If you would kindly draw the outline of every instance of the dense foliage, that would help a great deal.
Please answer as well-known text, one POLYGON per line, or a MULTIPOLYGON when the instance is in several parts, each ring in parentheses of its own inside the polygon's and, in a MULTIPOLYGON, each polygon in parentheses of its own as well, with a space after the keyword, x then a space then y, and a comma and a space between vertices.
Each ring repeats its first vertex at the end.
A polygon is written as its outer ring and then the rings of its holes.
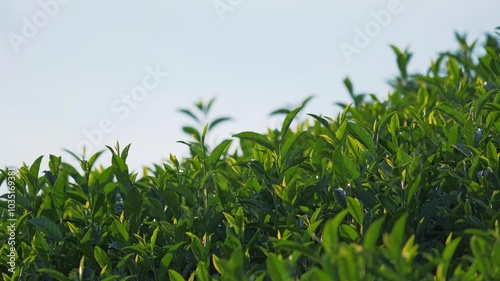
MULTIPOLYGON (((468 44, 464 37, 457 35, 460 47, 458 51, 441 53, 425 74, 411 74, 406 70, 412 54, 394 47, 400 75, 391 82, 393 89, 384 102, 371 95, 357 94, 348 78, 344 82, 354 102, 335 117, 308 115, 310 119, 292 122, 308 103, 296 109, 279 109, 273 114, 283 114, 283 127, 265 133, 243 132, 213 147, 206 145, 206 137, 214 126, 223 123, 228 118, 220 118, 201 128, 197 128, 208 114, 212 103, 198 103, 194 109, 181 111, 200 124, 184 128, 193 138, 183 143, 190 147, 191 157, 181 161, 171 154, 169 162, 144 169, 143 176, 130 172, 126 162, 130 146, 111 148, 111 167, 94 166, 102 151, 87 159, 72 154, 82 164, 76 168, 51 155, 48 171, 40 172, 41 156, 31 166, 23 165, 15 179, 17 208, 16 247, 18 267, 13 275, 7 273, 8 234, 1 232, 0 267, 4 280, 250 280, 499 280, 500 276, 500 94, 500 48, 497 36, 488 35, 482 48, 476 51, 476 43, 468 44)), ((8 170, 2 170, 0 183, 6 181, 8 170)), ((2 208, 7 209, 7 201, 1 201, 2 208)))

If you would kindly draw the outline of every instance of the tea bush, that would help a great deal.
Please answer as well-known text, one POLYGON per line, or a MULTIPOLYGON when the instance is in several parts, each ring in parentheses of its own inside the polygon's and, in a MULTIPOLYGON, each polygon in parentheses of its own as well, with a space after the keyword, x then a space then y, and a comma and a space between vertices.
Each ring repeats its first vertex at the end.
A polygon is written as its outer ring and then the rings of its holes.
MULTIPOLYGON (((42 156, 29 166, 24 164, 15 178, 16 196, 16 239, 17 267, 14 275, 8 272, 8 234, 1 231, 0 266, 4 280, 284 280, 500 280, 500 167, 499 158, 500 136, 500 47, 497 35, 487 35, 482 50, 476 51, 476 42, 468 44, 464 36, 456 35, 460 50, 440 54, 425 74, 410 74, 407 69, 411 54, 393 46, 400 74, 391 81, 392 90, 384 102, 375 96, 356 93, 349 78, 343 82, 354 101, 335 117, 308 114, 309 119, 293 122, 309 100, 296 110, 280 109, 274 112, 284 116, 282 127, 265 133, 243 132, 212 147, 207 146, 206 138, 212 128, 229 119, 221 116, 204 127, 187 126, 183 130, 192 136, 192 140, 181 142, 190 147, 190 157, 181 161, 171 154, 169 163, 156 164, 144 169, 142 176, 129 170, 126 160, 131 146, 108 148, 111 153, 111 167, 94 165, 103 152, 95 153, 88 160, 73 153, 81 167, 74 167, 61 161, 61 157, 50 155, 48 171, 40 172, 42 156), (229 148, 236 138, 239 144, 229 148)), ((182 109, 200 126, 210 110, 211 103, 197 103, 195 110, 182 109)), ((9 171, 1 170, 0 183, 6 181, 9 171)), ((1 201, 3 216, 7 218, 7 201, 1 201)))

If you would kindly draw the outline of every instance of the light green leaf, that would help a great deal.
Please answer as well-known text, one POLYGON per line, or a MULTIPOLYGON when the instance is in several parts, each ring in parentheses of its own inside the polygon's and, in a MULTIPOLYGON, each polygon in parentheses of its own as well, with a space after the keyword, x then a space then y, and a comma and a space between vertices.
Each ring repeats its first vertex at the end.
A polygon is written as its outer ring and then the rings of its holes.
POLYGON ((268 273, 270 276, 272 281, 287 281, 292 280, 291 276, 289 275, 285 261, 277 256, 277 255, 270 253, 266 260, 266 266, 268 273))
POLYGON ((364 236, 363 245, 363 247, 367 250, 371 252, 374 252, 376 248, 378 238, 379 238, 381 230, 381 228, 384 222, 384 218, 380 218, 373 222, 368 228, 364 236))
POLYGON ((338 213, 334 218, 327 221, 324 227, 323 232, 323 246, 326 251, 331 254, 334 254, 339 242, 339 227, 342 222, 349 211, 347 209, 338 213))
POLYGON ((211 281, 210 276, 206 265, 205 262, 199 262, 197 266, 196 274, 198 281, 211 281))
POLYGON ((102 269, 103 269, 107 266, 110 266, 111 264, 111 260, 107 253, 102 249, 98 246, 95 246, 94 251, 94 256, 97 262, 102 269))
MULTIPOLYGON (((451 261, 453 257, 454 253, 461 241, 461 240, 460 236, 449 243, 447 243, 447 245, 443 252, 441 261, 439 262, 436 273, 436 280, 439 281, 443 281, 447 280, 447 274, 451 261)), ((450 234, 448 239, 449 241, 452 236, 452 234, 450 234)))
POLYGON ((185 280, 182 276, 182 275, 177 272, 178 271, 172 270, 168 270, 169 279, 173 281, 185 281, 185 280))

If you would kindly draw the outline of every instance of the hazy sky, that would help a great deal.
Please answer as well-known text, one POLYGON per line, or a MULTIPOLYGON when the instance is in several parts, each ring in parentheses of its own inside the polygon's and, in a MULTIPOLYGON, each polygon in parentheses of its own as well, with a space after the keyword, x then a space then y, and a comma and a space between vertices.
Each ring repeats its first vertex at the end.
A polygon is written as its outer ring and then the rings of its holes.
MULTIPOLYGON (((387 94, 386 80, 398 71, 389 44, 410 48, 415 54, 410 65, 413 70, 423 71, 437 52, 456 48, 453 31, 467 32, 470 39, 482 39, 483 32, 491 32, 499 24, 500 1, 413 1, 409 0, 361 1, 236 0, 172 1, 100 1, 56 0, 22 1, 6 0, 0 2, 0 119, 3 125, 0 137, 0 166, 30 164, 40 155, 65 155, 63 148, 75 150, 82 141, 91 142, 94 152, 119 140, 123 145, 133 143, 128 162, 133 169, 160 161, 171 153, 182 155, 187 151, 177 140, 187 140, 180 127, 190 121, 175 111, 179 108, 191 106, 197 100, 218 97, 213 114, 231 116, 236 120, 213 133, 212 140, 227 138, 233 133, 249 130, 261 131, 278 122, 267 115, 280 106, 295 105, 311 94, 317 95, 305 111, 328 115, 338 112, 334 102, 349 101, 342 83, 344 76, 350 76, 357 91, 375 93, 383 99, 387 94)), ((110 155, 104 155, 107 164, 110 155)))

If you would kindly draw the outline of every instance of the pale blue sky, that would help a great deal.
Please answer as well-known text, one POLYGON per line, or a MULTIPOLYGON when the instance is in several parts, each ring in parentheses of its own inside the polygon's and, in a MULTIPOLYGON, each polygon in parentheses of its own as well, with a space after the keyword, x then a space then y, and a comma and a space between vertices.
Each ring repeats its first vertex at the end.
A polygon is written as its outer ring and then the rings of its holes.
MULTIPOLYGON (((171 153, 182 155, 187 151, 177 140, 187 138, 181 131, 181 126, 190 121, 177 113, 175 109, 188 106, 200 98, 218 97, 213 114, 234 116, 235 121, 214 132, 213 139, 229 138, 232 133, 249 130, 261 131, 277 122, 267 114, 280 106, 297 104, 311 94, 317 95, 305 111, 332 116, 338 109, 333 103, 349 101, 342 83, 344 76, 350 76, 358 91, 375 93, 382 98, 386 96, 388 87, 385 81, 398 71, 389 44, 410 48, 415 53, 411 65, 412 69, 423 71, 438 51, 456 48, 453 31, 468 32, 470 39, 477 39, 499 25, 500 1, 410 1, 314 1, 294 0, 260 1, 256 0, 148 1, 42 0, 38 1, 0 1, 0 119, 4 123, 0 141, 0 166, 29 164, 40 155, 66 155, 62 148, 73 148, 86 138, 82 131, 96 129, 105 117, 113 124, 115 130, 105 134, 97 149, 114 144, 117 139, 123 144, 133 143, 129 158, 130 167, 137 170, 140 166, 160 161, 171 153), (124 94, 128 94, 148 76, 148 66, 171 74, 124 118, 110 107, 124 94), (398 3, 400 11, 378 30, 369 45, 347 60, 340 48, 342 42, 354 45, 355 28, 364 29, 374 18, 373 14, 398 3), (39 27, 32 39, 22 34, 27 20, 32 25, 34 15, 39 27), (223 14, 223 21, 213 5, 232 8, 223 14), (44 10, 42 3, 57 3, 44 10)), ((109 163, 109 155, 105 155, 105 162, 109 163)))

